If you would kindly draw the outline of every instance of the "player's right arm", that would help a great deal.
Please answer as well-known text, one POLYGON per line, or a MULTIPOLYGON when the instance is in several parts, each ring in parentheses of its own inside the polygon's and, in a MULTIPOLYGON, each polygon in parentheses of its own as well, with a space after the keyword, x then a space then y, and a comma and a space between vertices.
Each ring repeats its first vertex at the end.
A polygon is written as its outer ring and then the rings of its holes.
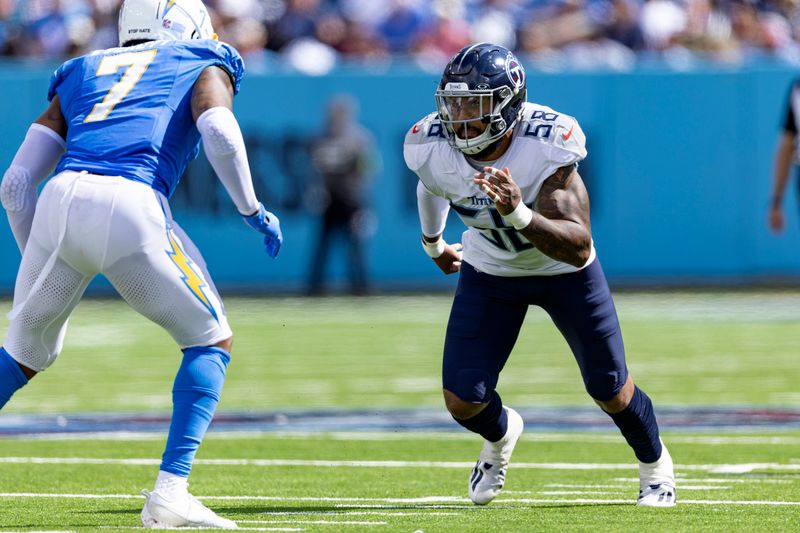
POLYGON ((422 247, 444 274, 451 274, 459 271, 461 264, 461 247, 460 243, 452 244, 446 243, 442 237, 449 209, 449 202, 445 199, 430 192, 420 180, 417 186, 417 202, 422 231, 422 247))
POLYGON ((264 242, 268 256, 275 258, 283 241, 278 217, 266 210, 255 194, 243 137, 238 122, 232 112, 232 104, 234 93, 233 81, 226 71, 216 66, 210 66, 201 73, 194 87, 191 102, 192 114, 203 141, 204 150, 208 159, 246 223, 264 235, 264 242))
POLYGON ((407 134, 404 143, 404 159, 407 165, 420 179, 417 186, 417 203, 422 232, 422 246, 425 252, 445 274, 451 274, 459 271, 461 264, 461 244, 448 244, 442 237, 450 207, 450 203, 439 188, 425 183, 432 183, 427 163, 436 144, 444 140, 444 136, 436 133, 441 131, 441 126, 438 122, 436 113, 431 113, 414 125, 407 134), (430 129, 437 126, 438 130, 430 129))
POLYGON ((30 127, 11 164, 4 174, 0 188, 0 199, 6 211, 9 223, 20 251, 24 251, 31 230, 37 198, 37 188, 54 170, 66 148, 67 123, 61 111, 59 98, 57 94, 51 101, 49 106, 30 127))

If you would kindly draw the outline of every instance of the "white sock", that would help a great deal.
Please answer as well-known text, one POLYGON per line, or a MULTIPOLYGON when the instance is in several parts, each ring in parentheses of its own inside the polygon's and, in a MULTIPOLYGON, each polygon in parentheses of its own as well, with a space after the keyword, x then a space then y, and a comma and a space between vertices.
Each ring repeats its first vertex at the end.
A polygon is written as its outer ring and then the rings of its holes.
POLYGON ((169 472, 159 470, 157 479, 155 483, 154 490, 163 494, 168 493, 180 493, 188 491, 188 479, 169 472))
POLYGON ((675 484, 674 471, 672 458, 662 440, 662 452, 660 457, 655 463, 645 463, 639 462, 639 477, 641 486, 663 483, 669 483, 674 486, 675 484))

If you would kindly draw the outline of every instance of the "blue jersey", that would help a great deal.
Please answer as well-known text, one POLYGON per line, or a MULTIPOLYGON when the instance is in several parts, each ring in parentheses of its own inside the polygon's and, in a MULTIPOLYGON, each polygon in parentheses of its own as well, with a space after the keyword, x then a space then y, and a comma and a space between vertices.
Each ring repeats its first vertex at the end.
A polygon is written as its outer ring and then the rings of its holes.
POLYGON ((183 41, 155 41, 136 46, 99 51, 67 61, 53 74, 48 95, 50 101, 58 94, 62 113, 68 125, 67 149, 57 168, 57 172, 65 170, 84 171, 104 175, 116 175, 147 184, 170 198, 188 163, 199 154, 200 135, 195 126, 190 106, 193 87, 200 73, 209 66, 219 66, 229 73, 237 94, 244 71, 243 61, 235 49, 223 43, 210 40, 187 40, 183 41))

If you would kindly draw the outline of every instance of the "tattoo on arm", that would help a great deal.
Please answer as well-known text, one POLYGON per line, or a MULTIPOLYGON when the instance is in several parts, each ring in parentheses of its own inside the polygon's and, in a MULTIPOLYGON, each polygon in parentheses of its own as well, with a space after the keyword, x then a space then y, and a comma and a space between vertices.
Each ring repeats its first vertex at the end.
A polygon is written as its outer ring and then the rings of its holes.
POLYGON ((537 199, 533 218, 529 226, 520 232, 541 251, 552 258, 581 268, 589 258, 591 251, 591 232, 589 214, 589 200, 587 191, 574 165, 560 168, 544 182, 537 199))

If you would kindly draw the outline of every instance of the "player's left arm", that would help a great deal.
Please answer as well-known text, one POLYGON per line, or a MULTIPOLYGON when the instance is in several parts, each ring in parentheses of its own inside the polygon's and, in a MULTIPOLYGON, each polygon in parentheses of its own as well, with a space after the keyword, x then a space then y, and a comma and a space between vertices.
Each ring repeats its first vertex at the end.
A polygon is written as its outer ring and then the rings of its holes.
POLYGON ((536 201, 535 210, 531 210, 522 202, 520 189, 513 179, 508 168, 500 169, 485 167, 483 172, 476 173, 475 182, 494 200, 499 213, 543 253, 556 260, 567 263, 579 268, 585 265, 591 254, 591 232, 588 193, 574 164, 557 169, 543 184, 536 201))
POLYGON ((11 164, 4 174, 0 186, 0 199, 8 217, 9 223, 20 251, 24 251, 31 230, 37 199, 37 188, 54 170, 66 148, 67 123, 61 111, 59 98, 57 94, 45 110, 30 127, 11 164))
POLYGON ((205 153, 215 172, 247 224, 264 235, 264 244, 268 255, 273 258, 277 256, 283 241, 278 217, 265 209, 264 205, 256 198, 243 136, 239 124, 232 112, 232 102, 234 94, 234 82, 226 71, 216 66, 209 66, 200 75, 193 88, 191 107, 196 126, 202 138, 205 153))

